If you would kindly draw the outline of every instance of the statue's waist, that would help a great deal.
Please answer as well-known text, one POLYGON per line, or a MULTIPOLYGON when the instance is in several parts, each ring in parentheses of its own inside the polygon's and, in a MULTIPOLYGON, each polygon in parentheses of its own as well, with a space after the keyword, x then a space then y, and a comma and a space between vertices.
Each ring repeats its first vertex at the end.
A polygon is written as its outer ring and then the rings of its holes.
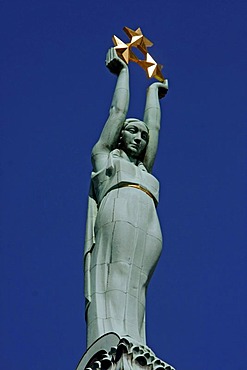
POLYGON ((146 194, 154 201, 155 206, 157 206, 158 202, 157 200, 151 192, 147 189, 141 185, 132 183, 122 182, 120 183, 115 185, 109 189, 107 191, 104 196, 105 196, 111 191, 117 189, 126 187, 133 188, 143 191, 146 194))
POLYGON ((134 166, 127 166, 125 171, 123 170, 119 171, 115 171, 114 175, 109 176, 104 172, 98 174, 92 177, 92 180, 94 188, 97 201, 98 205, 102 201, 103 197, 112 190, 123 187, 127 187, 131 185, 130 187, 134 187, 151 195, 150 196, 155 199, 155 204, 157 204, 159 200, 159 182, 155 177, 148 173, 140 170, 134 166), (129 173, 132 171, 136 170, 136 174, 129 173))

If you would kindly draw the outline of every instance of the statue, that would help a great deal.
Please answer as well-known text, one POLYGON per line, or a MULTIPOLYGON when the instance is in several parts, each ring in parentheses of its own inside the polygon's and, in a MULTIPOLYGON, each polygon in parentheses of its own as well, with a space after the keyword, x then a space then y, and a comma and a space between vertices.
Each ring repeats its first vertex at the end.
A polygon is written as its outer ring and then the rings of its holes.
POLYGON ((77 369, 84 370, 85 366, 90 369, 112 367, 114 362, 116 367, 123 368, 123 365, 116 365, 127 354, 139 364, 144 365, 152 364, 152 368, 173 369, 171 366, 158 359, 146 345, 145 324, 145 304, 147 287, 160 255, 162 247, 162 235, 156 209, 159 199, 159 182, 151 173, 157 149, 161 115, 159 100, 166 95, 168 88, 168 81, 152 83, 148 88, 143 121, 135 118, 126 118, 129 101, 129 73, 128 66, 117 54, 116 49, 110 48, 106 57, 106 65, 110 71, 118 77, 108 118, 98 141, 92 149, 92 162, 93 168, 89 200, 84 263, 87 331, 87 351, 77 369))

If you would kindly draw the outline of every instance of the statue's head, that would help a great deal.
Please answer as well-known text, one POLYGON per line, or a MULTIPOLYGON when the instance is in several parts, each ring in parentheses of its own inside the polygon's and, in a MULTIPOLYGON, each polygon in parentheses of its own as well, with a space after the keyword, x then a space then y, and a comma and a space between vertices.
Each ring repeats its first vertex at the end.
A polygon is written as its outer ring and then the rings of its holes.
POLYGON ((139 120, 135 118, 129 118, 124 122, 123 127, 120 134, 118 147, 124 150, 127 155, 131 158, 135 159, 142 160, 148 143, 149 137, 149 131, 147 126, 144 122, 139 120))

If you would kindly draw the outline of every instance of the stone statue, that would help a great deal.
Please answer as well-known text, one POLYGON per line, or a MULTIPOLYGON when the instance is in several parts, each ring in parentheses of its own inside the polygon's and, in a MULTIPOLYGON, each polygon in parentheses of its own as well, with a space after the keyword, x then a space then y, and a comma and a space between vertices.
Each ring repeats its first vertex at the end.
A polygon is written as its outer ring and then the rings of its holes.
MULTIPOLYGON (((157 149, 161 115, 159 101, 167 93, 168 87, 167 81, 153 83, 148 89, 143 121, 135 118, 126 118, 129 101, 129 73, 127 64, 118 57, 115 50, 112 48, 107 52, 106 65, 110 71, 118 76, 109 115, 99 139, 92 151, 92 160, 93 168, 89 201, 84 263, 85 271, 86 318, 87 324, 87 349, 93 348, 102 349, 97 343, 104 338, 108 338, 109 347, 115 346, 109 338, 117 337, 117 342, 128 351, 133 347, 141 349, 148 354, 147 358, 159 361, 165 369, 174 369, 168 365, 157 359, 152 351, 146 346, 145 323, 145 304, 147 287, 160 255, 162 247, 162 236, 156 210, 159 198, 159 182, 151 173, 157 149)), ((109 359, 109 351, 104 360, 109 359)), ((95 361, 95 349, 88 358, 94 354, 95 361)))

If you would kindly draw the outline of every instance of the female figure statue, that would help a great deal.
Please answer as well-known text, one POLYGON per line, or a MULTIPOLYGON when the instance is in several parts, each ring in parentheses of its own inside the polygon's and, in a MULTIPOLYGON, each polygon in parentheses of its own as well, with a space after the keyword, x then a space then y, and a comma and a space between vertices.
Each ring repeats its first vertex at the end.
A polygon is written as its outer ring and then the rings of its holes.
POLYGON ((87 333, 87 343, 88 347, 101 336, 110 332, 114 332, 121 338, 130 338, 134 343, 146 344, 145 329, 145 300, 147 287, 160 255, 162 244, 162 237, 156 207, 158 202, 159 184, 157 180, 151 173, 157 149, 160 124, 160 111, 159 98, 165 96, 168 87, 167 82, 161 83, 154 83, 148 88, 145 111, 143 121, 133 118, 126 119, 129 101, 129 77, 128 66, 117 55, 113 48, 108 51, 106 64, 110 71, 118 76, 109 116, 98 141, 92 151, 92 159, 93 169, 89 202, 85 255, 85 282, 87 333))

